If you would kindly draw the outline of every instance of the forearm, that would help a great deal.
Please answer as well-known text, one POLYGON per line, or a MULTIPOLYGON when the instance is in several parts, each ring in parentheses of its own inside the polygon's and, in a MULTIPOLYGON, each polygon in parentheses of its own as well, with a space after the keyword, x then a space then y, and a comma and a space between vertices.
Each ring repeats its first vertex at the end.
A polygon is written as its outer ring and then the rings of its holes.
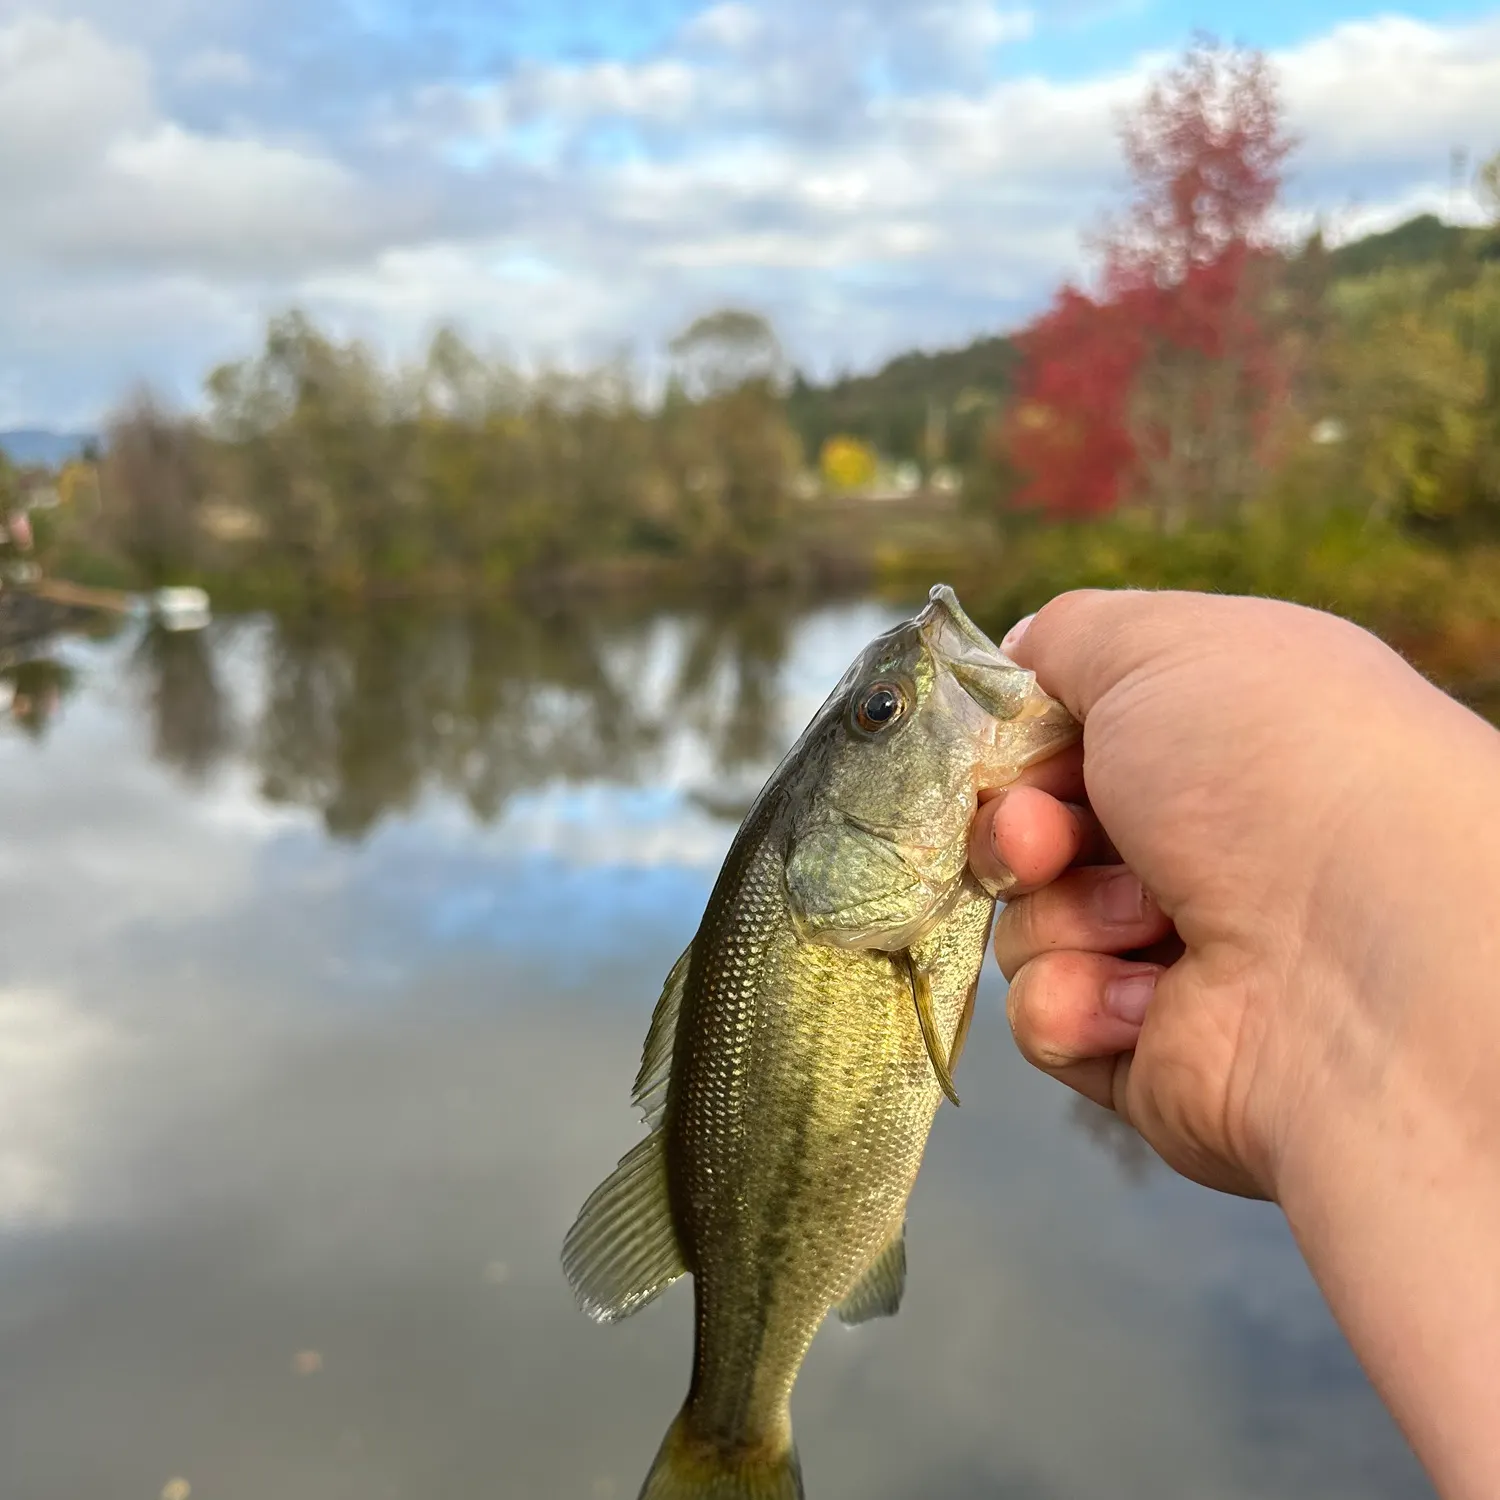
POLYGON ((1369 872, 1366 896, 1388 906, 1374 915, 1385 936, 1372 939, 1364 963, 1349 967, 1364 992, 1351 998, 1308 1095, 1303 1123, 1283 1158, 1278 1194, 1294 1233, 1342 1328, 1446 1500, 1491 1500, 1500 1493, 1500 742, 1464 737, 1443 787, 1411 796, 1381 821, 1382 848, 1369 854, 1393 879, 1369 872))
POLYGON ((1415 1100, 1373 1123, 1364 1139, 1342 1141, 1334 1169, 1288 1185, 1282 1200, 1299 1245, 1351 1345, 1446 1500, 1495 1500, 1500 1488, 1500 1161, 1447 1119, 1418 1118, 1422 1108, 1415 1100))

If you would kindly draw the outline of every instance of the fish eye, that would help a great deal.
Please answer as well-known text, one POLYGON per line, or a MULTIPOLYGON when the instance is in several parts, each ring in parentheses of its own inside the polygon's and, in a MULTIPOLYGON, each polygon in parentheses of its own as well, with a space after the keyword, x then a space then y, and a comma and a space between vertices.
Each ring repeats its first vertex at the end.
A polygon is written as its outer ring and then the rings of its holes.
POLYGON ((855 720, 858 726, 867 732, 874 733, 897 721, 904 714, 906 707, 906 693, 897 683, 880 682, 867 689, 858 703, 855 712, 855 720))

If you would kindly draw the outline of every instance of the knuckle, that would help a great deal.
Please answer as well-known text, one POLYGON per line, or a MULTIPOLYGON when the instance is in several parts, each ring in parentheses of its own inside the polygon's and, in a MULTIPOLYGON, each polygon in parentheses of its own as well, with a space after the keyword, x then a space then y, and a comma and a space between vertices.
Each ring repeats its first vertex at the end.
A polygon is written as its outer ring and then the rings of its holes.
POLYGON ((994 950, 999 967, 1006 978, 1014 982, 1020 969, 1039 951, 1035 938, 1035 896, 1018 896, 1006 902, 996 922, 994 942, 994 950))
POLYGON ((1042 1068, 1053 1071, 1061 1070, 1079 1061, 1079 1056, 1056 1044, 1043 1039, 1038 1039, 1028 1060, 1042 1068))
POLYGON ((1069 1023, 1068 993, 1076 978, 1062 955, 1042 955, 1022 965, 1012 982, 1007 999, 1007 1013, 1019 1050, 1029 1063, 1050 1070, 1064 1068, 1079 1060, 1080 1053, 1070 1044, 1073 1028, 1069 1023))

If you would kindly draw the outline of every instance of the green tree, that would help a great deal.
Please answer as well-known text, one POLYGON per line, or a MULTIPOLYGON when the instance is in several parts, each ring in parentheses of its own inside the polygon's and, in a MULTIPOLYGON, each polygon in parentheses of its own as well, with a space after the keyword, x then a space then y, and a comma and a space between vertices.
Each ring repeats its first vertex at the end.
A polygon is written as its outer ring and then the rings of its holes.
POLYGON ((769 322, 759 313, 728 307, 699 318, 669 342, 675 375, 689 394, 700 399, 725 394, 753 383, 778 392, 786 377, 786 361, 779 341, 769 322))
POLYGON ((1495 426, 1489 411, 1494 374, 1482 337, 1492 298, 1488 276, 1455 291, 1442 267, 1396 268, 1337 286, 1329 295, 1333 317, 1319 352, 1317 426, 1328 441, 1319 468, 1329 491, 1353 499, 1373 522, 1397 521, 1431 532, 1464 535, 1488 528, 1482 475, 1495 426))
POLYGON ((107 537, 145 582, 156 586, 189 580, 203 558, 198 514, 205 492, 206 464, 202 441, 191 423, 168 413, 149 390, 141 387, 107 426, 106 453, 100 476, 100 497, 107 537))

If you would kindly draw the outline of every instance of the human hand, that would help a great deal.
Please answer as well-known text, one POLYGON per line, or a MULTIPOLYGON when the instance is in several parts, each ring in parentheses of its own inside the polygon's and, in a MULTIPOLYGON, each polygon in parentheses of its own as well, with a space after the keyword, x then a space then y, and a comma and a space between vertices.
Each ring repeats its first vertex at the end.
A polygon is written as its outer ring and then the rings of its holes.
POLYGON ((1375 638, 1338 618, 1276 602, 1183 594, 1081 592, 1053 600, 1006 649, 1084 722, 1083 745, 983 803, 972 830, 971 863, 981 878, 1010 882, 1010 899, 996 923, 995 954, 1012 984, 1007 1008, 1020 1049, 1035 1065, 1118 1112, 1178 1171, 1219 1189, 1279 1201, 1340 1322, 1447 1496, 1500 1494, 1500 1433, 1493 1421, 1500 1328, 1500 1098, 1500 735, 1422 678, 1375 638))
POLYGON ((1423 872, 1422 844, 1402 835, 1412 824, 1427 843, 1442 836, 1445 810, 1470 829, 1474 803, 1441 784, 1468 749, 1495 770, 1500 737, 1421 678, 1377 639, 1336 617, 1273 601, 1181 594, 1083 592, 1054 600, 1008 649, 1085 723, 1084 744, 983 805, 972 832, 971 861, 980 876, 1014 883, 996 929, 995 952, 1012 985, 1009 1010, 1019 1045, 1033 1063, 1125 1116, 1176 1169, 1213 1186, 1255 1196, 1276 1196, 1280 1159, 1299 1112, 1353 1044, 1379 1055, 1397 1024, 1389 979, 1423 963, 1420 953, 1388 954, 1393 937, 1425 950, 1432 938, 1391 919, 1423 872), (1128 957, 1165 940, 1181 954, 1169 965, 1128 957))

